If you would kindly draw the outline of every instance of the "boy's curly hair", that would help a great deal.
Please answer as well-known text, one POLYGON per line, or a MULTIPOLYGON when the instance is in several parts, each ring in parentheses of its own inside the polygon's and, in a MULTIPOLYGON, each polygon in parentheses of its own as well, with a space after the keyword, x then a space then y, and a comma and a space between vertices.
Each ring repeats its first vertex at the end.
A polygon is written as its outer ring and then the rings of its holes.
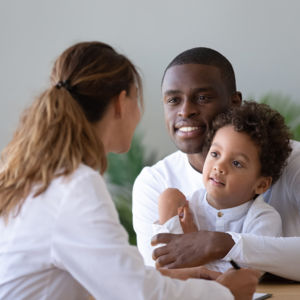
POLYGON ((272 183, 276 182, 280 176, 290 154, 292 150, 290 143, 291 135, 289 129, 286 125, 284 119, 280 113, 270 107, 270 106, 252 101, 244 101, 241 106, 232 108, 226 112, 219 115, 213 120, 211 128, 207 135, 206 148, 208 150, 214 136, 218 129, 231 124, 237 132, 243 132, 249 135, 254 143, 259 147, 259 155, 261 166, 261 176, 272 176, 272 183))

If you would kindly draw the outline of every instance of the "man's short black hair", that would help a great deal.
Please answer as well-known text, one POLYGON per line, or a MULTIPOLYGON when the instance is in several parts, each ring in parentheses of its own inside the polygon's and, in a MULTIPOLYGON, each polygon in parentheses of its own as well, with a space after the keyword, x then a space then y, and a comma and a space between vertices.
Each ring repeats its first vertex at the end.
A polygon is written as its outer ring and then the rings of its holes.
POLYGON ((235 76, 233 68, 231 64, 226 57, 221 54, 215 50, 209 48, 203 47, 197 47, 185 51, 176 56, 169 64, 166 69, 163 76, 163 80, 166 72, 170 67, 178 65, 189 64, 197 64, 208 65, 216 67, 220 70, 221 76, 223 78, 229 92, 232 93, 236 92, 236 83, 235 76))

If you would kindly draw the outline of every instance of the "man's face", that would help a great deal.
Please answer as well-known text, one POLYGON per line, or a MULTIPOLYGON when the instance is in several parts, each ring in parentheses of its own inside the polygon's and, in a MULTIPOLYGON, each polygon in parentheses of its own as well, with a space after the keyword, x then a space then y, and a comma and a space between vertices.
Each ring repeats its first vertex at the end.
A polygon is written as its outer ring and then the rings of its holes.
POLYGON ((220 70, 213 66, 197 64, 186 64, 174 66, 168 69, 165 75, 162 85, 163 100, 166 125, 170 135, 177 148, 186 153, 191 154, 201 152, 206 134, 212 120, 215 116, 228 108, 232 103, 233 96, 230 95, 221 77, 220 70))

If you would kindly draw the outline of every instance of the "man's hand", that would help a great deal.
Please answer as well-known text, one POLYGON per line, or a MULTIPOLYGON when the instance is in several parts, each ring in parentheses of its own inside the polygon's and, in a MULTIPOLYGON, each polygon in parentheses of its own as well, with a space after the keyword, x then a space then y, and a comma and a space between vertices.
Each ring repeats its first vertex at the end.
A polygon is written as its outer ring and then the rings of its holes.
POLYGON ((230 269, 216 279, 217 282, 225 286, 230 289, 236 300, 251 300, 254 293, 260 277, 262 273, 256 270, 246 269, 241 269, 237 270, 233 269, 230 269))
POLYGON ((158 268, 163 267, 172 269, 175 268, 182 268, 198 266, 202 265, 217 259, 223 258, 229 251, 233 247, 234 243, 230 235, 222 232, 201 231, 196 232, 176 235, 177 234, 161 233, 153 237, 151 243, 153 246, 164 242, 167 245, 154 249, 152 256, 155 261, 158 268))

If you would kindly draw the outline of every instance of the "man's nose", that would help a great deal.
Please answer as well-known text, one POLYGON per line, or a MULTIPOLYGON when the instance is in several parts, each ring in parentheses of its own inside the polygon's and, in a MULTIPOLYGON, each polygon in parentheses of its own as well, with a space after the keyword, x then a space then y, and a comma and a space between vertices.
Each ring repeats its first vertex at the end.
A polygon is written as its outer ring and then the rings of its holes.
POLYGON ((189 118, 197 114, 198 114, 197 106, 193 102, 188 99, 187 99, 183 101, 178 112, 178 116, 182 117, 183 118, 189 118))

